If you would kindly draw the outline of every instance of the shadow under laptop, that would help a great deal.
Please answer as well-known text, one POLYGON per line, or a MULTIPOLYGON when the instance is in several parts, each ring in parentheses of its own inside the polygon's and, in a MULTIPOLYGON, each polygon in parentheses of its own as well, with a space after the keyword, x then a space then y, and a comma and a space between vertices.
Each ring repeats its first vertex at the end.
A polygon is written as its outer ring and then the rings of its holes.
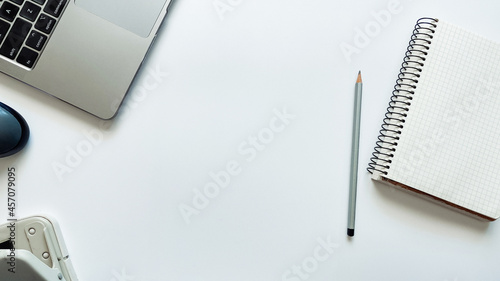
POLYGON ((455 235, 449 233, 458 230, 480 234, 485 234, 490 224, 485 221, 481 221, 477 219, 440 205, 436 203, 390 186, 374 182, 372 182, 371 187, 375 188, 380 200, 377 200, 383 210, 388 216, 392 216, 397 219, 413 225, 419 228, 426 232, 445 233, 445 235, 455 235))

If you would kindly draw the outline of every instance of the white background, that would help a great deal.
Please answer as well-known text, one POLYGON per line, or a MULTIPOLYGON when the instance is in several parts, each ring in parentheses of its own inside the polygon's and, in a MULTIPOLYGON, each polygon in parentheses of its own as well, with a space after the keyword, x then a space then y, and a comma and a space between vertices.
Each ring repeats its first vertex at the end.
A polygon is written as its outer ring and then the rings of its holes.
MULTIPOLYGON (((500 279, 500 222, 480 222, 421 199, 372 182, 366 168, 416 19, 426 16, 438 17, 500 42, 500 1, 313 1, 219 0, 232 8, 222 13, 216 9, 212 0, 176 0, 152 52, 125 102, 123 110, 112 122, 105 122, 5 76, 0 76, 0 99, 21 113, 30 124, 32 135, 26 150, 12 157, 0 159, 0 202, 6 202, 6 167, 15 166, 18 171, 18 217, 49 213, 58 219, 80 281, 227 280, 434 280, 438 281, 495 280, 500 279), (349 172, 354 83, 359 69, 364 81, 356 235, 352 240, 346 237, 349 172), (238 164, 240 173, 231 177, 228 185, 187 223, 179 210, 180 206, 192 206, 196 191, 213 182, 210 173, 223 171, 230 161, 238 164), (269 135, 269 124, 278 109, 294 116, 282 131, 269 135), (249 139, 260 134, 268 141, 252 158, 238 149, 250 148, 249 139), (327 240, 337 246, 331 251, 321 250, 321 261, 314 255, 327 240), (371 35, 361 44, 354 37, 367 30, 371 35), (341 48, 348 44, 357 52, 347 57, 341 48), (54 167, 67 167, 67 173, 58 174, 54 167)), ((2 203, 0 218, 7 218, 7 205, 2 203)))

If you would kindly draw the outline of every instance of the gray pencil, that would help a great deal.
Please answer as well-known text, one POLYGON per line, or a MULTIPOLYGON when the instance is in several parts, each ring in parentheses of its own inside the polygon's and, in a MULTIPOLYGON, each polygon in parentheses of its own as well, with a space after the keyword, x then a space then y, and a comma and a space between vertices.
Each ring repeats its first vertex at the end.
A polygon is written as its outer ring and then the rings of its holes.
POLYGON ((354 116, 353 119, 352 143, 351 152, 351 161, 350 180, 349 199, 348 222, 347 235, 351 237, 354 236, 355 221, 356 203, 357 184, 358 164, 359 145, 360 129, 361 110, 362 92, 362 84, 361 73, 359 70, 358 74, 357 79, 355 86, 354 116))

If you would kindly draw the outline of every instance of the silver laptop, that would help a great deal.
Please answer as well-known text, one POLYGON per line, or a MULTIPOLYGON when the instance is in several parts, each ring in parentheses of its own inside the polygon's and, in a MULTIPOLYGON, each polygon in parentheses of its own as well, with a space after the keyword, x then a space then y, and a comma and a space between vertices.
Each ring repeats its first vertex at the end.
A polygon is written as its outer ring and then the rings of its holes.
POLYGON ((2 0, 0 8, 0 71, 103 119, 109 119, 114 117, 151 45, 164 18, 171 0, 2 0))

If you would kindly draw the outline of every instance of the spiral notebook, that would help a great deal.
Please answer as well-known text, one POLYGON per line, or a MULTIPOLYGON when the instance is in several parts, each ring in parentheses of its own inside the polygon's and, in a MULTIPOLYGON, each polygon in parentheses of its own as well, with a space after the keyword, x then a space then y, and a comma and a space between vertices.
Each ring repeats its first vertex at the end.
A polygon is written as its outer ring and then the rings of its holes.
POLYGON ((430 18, 422 18, 416 23, 382 126, 368 169, 374 179, 412 192, 483 220, 493 221, 500 217, 500 44, 487 39, 446 22, 430 18))

